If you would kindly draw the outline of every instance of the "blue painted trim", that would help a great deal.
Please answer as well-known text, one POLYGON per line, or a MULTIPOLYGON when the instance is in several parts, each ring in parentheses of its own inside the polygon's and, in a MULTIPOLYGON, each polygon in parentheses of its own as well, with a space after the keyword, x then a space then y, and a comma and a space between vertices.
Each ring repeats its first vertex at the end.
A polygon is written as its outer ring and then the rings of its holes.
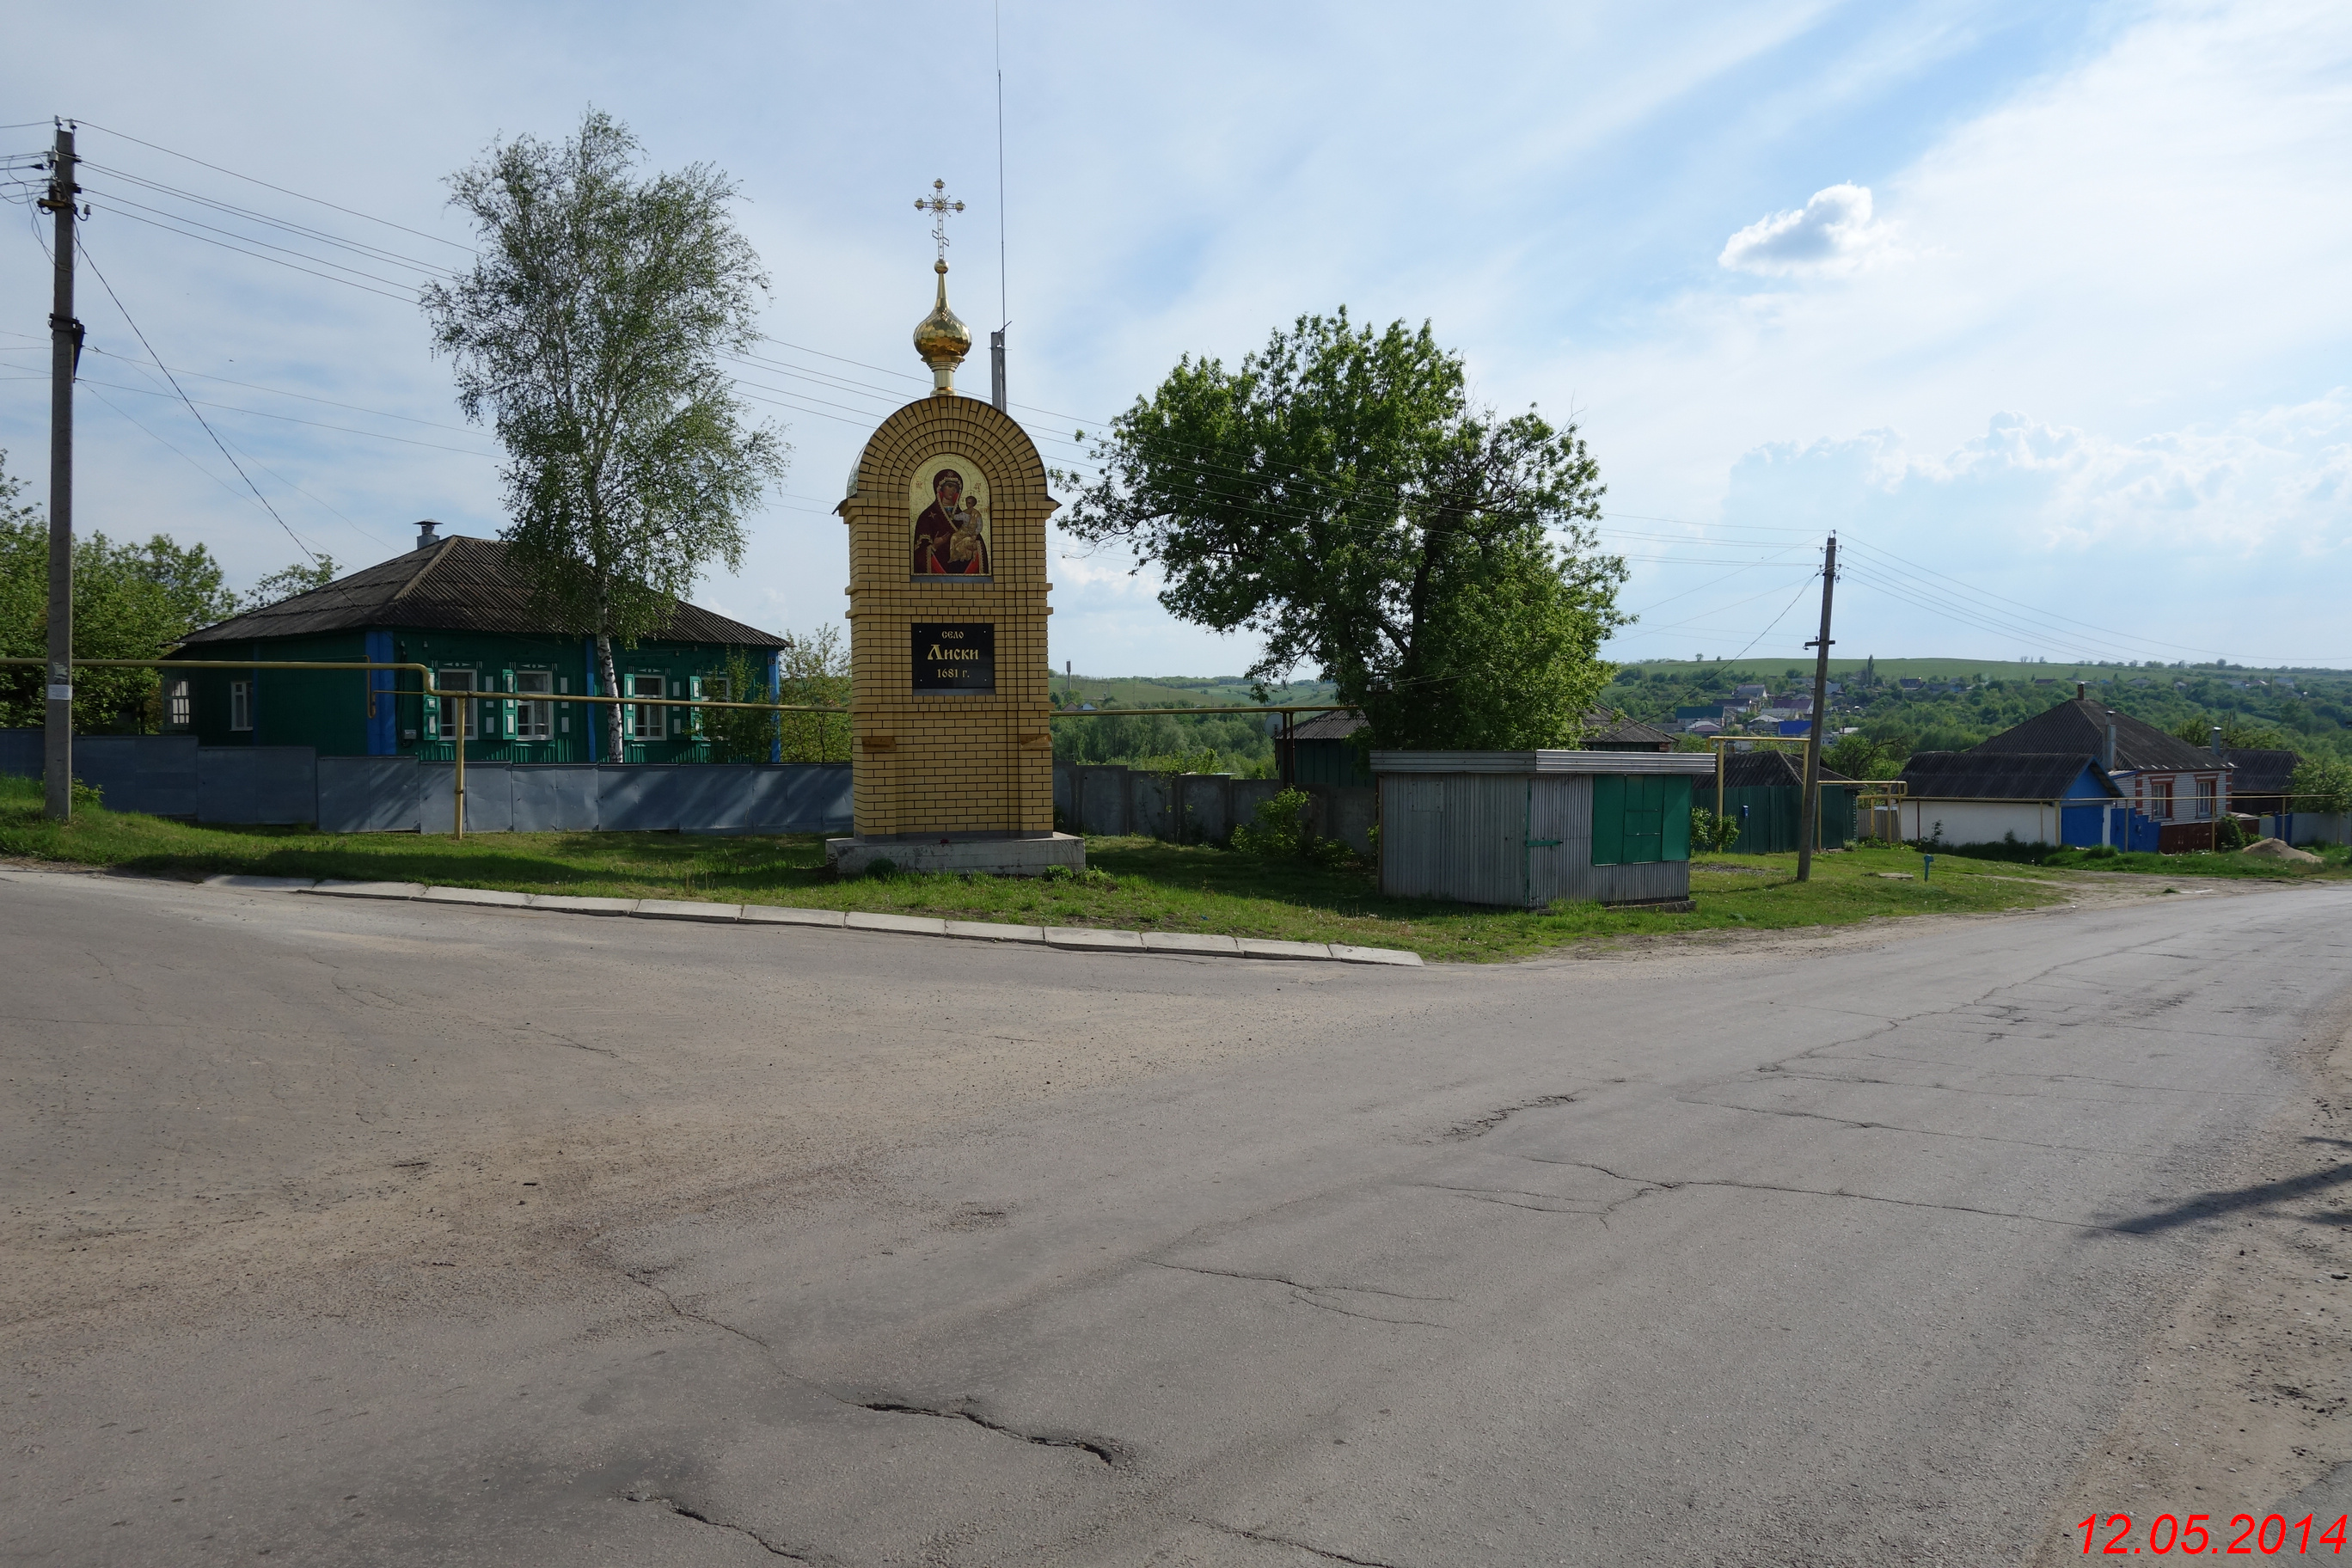
MULTIPOLYGON (((372 697, 370 713, 366 722, 367 754, 373 756, 398 755, 396 672, 388 670, 366 671, 366 679, 372 697)), ((373 663, 394 662, 394 638, 390 630, 370 630, 364 634, 365 661, 373 663)))

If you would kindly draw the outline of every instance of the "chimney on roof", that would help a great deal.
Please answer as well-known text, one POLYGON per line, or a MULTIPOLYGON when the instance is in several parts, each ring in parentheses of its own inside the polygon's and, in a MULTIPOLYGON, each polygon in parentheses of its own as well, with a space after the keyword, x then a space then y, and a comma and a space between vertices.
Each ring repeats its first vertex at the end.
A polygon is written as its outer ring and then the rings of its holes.
POLYGON ((2212 754, 2218 758, 2221 756, 2223 752, 2222 736, 2222 729, 2219 726, 2211 726, 2210 730, 2210 744, 2212 754))
POLYGON ((419 531, 416 548, 420 550, 432 547, 440 542, 436 533, 438 524, 435 520, 422 520, 418 525, 419 531))
POLYGON ((2112 774, 2116 766, 2117 728, 2111 714, 2105 728, 2104 753, 2102 767, 2112 774))
POLYGON ((2077 680, 2077 700, 2086 700, 2087 694, 2087 685, 2086 681, 2077 680))

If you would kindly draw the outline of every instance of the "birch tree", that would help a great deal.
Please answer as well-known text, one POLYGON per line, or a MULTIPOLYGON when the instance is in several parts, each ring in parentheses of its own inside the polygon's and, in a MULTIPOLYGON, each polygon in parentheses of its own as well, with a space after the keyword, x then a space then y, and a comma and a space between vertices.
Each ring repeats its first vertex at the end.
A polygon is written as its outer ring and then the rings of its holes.
MULTIPOLYGON (((657 633, 709 564, 740 567, 744 518, 783 469, 789 450, 777 429, 751 422, 719 359, 752 346, 769 279, 730 213, 737 184, 707 163, 640 177, 640 144, 622 123, 592 108, 575 134, 556 144, 527 135, 492 144, 481 160, 451 177, 452 203, 472 217, 479 237, 474 267, 421 294, 438 353, 454 362, 460 406, 471 421, 489 420, 504 447, 509 556, 533 584, 534 607, 554 624, 593 635, 602 690, 617 695, 614 649, 657 633)), ((608 756, 625 755, 621 708, 604 706, 608 756)))

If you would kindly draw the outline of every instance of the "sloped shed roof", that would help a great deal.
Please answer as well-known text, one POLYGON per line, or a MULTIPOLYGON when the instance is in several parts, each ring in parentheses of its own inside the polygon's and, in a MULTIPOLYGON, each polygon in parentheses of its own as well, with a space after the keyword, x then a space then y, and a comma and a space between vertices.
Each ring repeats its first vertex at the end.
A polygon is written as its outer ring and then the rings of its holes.
POLYGON ((2215 769, 2221 762, 2209 751, 2185 742, 2148 723, 2084 698, 2066 700, 1976 745, 1968 754, 2021 753, 2104 755, 2107 724, 2116 727, 2116 769, 2120 771, 2182 771, 2215 769))
MULTIPOLYGON (((1733 752, 1726 758, 1725 781, 1727 788, 1802 787, 1802 753, 1782 749, 1759 747, 1748 752, 1733 752)), ((1843 784, 1855 782, 1825 767, 1818 774, 1823 784, 1843 784)))
POLYGON ((2071 798, 2069 792, 2088 767, 2095 784, 2106 798, 2122 798, 2122 792, 2099 766, 2095 756, 2086 752, 1985 752, 1981 747, 1966 752, 1927 752, 1913 753, 1902 774, 1911 798, 2044 801, 2071 798))
POLYGON ((2230 785, 2232 794, 2277 794, 2286 792, 2293 771, 2301 760, 2298 753, 2290 750, 2225 748, 2223 757, 2235 767, 2230 785))
MULTIPOLYGON (((184 647, 371 628, 407 628, 537 635, 573 632, 530 613, 530 584, 509 565, 505 543, 455 535, 351 574, 318 588, 192 633, 184 647)), ((786 639, 682 601, 654 639, 761 647, 782 647, 786 639)))
POLYGON ((1292 730, 1292 739, 1321 741, 1346 739, 1365 728, 1368 721, 1359 713, 1349 710, 1336 710, 1298 721, 1292 730))
POLYGON ((1599 726, 1588 731, 1583 741, 1584 745, 1604 747, 1635 746, 1669 751, 1675 742, 1671 734, 1631 718, 1612 720, 1606 715, 1598 715, 1587 721, 1599 726))

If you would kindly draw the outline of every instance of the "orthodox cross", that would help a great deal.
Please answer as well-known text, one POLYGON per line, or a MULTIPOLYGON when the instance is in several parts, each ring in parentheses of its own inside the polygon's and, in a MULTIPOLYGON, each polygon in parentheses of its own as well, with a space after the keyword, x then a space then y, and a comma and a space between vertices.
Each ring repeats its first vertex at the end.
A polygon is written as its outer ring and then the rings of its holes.
POLYGON ((931 234, 939 247, 939 258, 942 263, 950 241, 946 229, 946 219, 949 213, 965 210, 962 201, 950 198, 945 195, 943 180, 934 180, 933 195, 927 198, 918 198, 914 205, 917 209, 932 213, 937 219, 931 234))

